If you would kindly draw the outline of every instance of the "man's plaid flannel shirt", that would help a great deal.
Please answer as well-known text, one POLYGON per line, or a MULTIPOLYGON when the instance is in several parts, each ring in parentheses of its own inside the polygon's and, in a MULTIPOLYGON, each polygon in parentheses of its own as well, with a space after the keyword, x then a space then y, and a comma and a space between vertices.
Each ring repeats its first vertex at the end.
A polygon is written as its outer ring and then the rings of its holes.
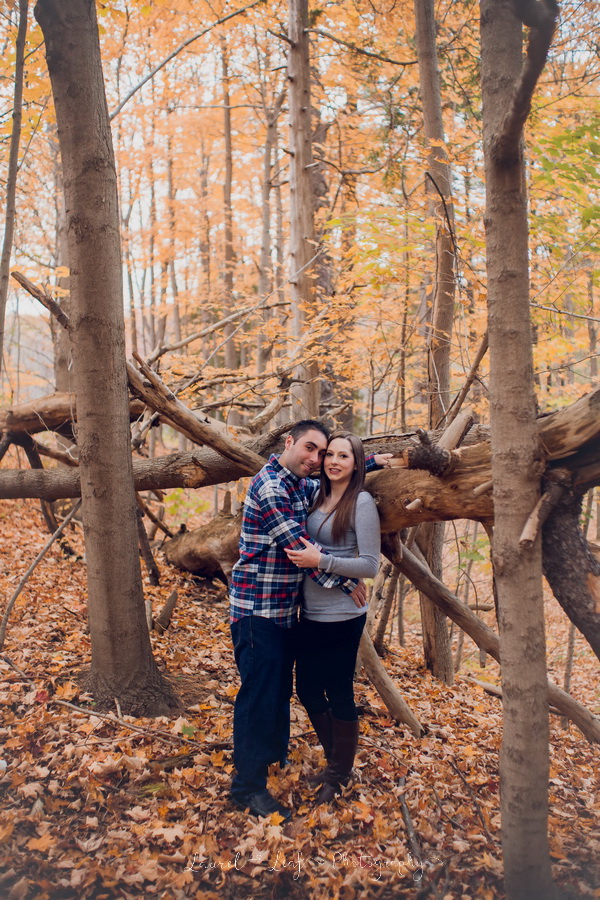
MULTIPOLYGON (((309 538, 305 526, 308 513, 318 491, 319 482, 297 476, 280 464, 277 456, 272 455, 268 462, 252 481, 245 500, 240 542, 240 557, 233 569, 230 587, 230 623, 248 615, 256 615, 272 619, 279 625, 290 628, 295 621, 301 583, 306 572, 318 583, 326 588, 339 587, 350 595, 356 586, 356 580, 314 570, 300 569, 291 563, 284 552, 285 548, 304 549, 300 537, 309 538)), ((367 457, 367 470, 377 468, 372 457, 367 457)))

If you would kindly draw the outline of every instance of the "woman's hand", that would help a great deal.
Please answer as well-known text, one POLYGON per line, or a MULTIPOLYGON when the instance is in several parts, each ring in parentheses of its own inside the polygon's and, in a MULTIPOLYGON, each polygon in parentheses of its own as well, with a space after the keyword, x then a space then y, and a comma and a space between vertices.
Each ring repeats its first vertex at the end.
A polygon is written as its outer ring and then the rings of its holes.
POLYGON ((285 551, 290 561, 298 567, 311 569, 318 568, 321 556, 321 551, 313 544, 308 541, 304 538, 299 538, 306 547, 302 550, 296 550, 286 549, 285 551))

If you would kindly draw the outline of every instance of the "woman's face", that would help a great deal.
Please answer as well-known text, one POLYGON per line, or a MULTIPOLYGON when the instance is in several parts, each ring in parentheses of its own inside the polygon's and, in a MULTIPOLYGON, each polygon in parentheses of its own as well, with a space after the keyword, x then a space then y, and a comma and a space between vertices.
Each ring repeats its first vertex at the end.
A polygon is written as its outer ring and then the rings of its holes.
POLYGON ((355 468, 355 460, 353 451, 349 440, 345 438, 334 438, 327 446, 324 463, 324 471, 332 484, 340 484, 346 486, 350 481, 355 468))

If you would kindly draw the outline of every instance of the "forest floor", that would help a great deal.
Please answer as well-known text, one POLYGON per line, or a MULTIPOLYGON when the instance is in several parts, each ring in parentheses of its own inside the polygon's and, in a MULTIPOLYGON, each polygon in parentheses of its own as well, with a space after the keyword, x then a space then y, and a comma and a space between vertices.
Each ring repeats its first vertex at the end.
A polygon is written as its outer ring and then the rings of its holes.
MULTIPOLYGON (((290 823, 249 817, 229 804, 232 706, 238 682, 229 636, 225 588, 210 584, 200 585, 161 562, 161 587, 144 586, 157 613, 174 588, 180 597, 168 632, 151 635, 156 658, 176 684, 186 709, 171 718, 135 719, 115 712, 112 720, 97 716, 77 677, 89 660, 84 563, 53 547, 30 578, 13 611, 0 664, 0 896, 12 900, 36 898, 221 897, 293 898, 370 897, 502 898, 498 757, 501 740, 501 703, 469 679, 473 676, 498 683, 498 669, 493 663, 480 670, 478 650, 466 639, 462 668, 452 688, 434 681, 422 665, 416 597, 408 598, 406 646, 392 645, 385 659, 387 669, 428 732, 419 740, 391 720, 380 698, 362 676, 357 679, 357 698, 361 708, 361 738, 355 779, 333 806, 313 808, 304 775, 321 757, 301 706, 293 701, 290 764, 283 770, 273 767, 269 787, 296 811, 290 823)), ((554 875, 564 897, 600 897, 600 805, 597 797, 600 747, 590 745, 573 725, 564 729, 555 715, 551 721, 550 839, 554 875)), ((4 501, 0 503, 3 539, 0 554, 0 611, 47 537, 35 501, 4 501)), ((594 712, 600 713, 599 664, 583 640, 577 638, 571 691, 594 712)), ((548 656, 552 679, 562 684, 568 629, 565 616, 550 597, 548 601, 548 656)), ((67 539, 82 554, 81 531, 73 531, 67 539)))

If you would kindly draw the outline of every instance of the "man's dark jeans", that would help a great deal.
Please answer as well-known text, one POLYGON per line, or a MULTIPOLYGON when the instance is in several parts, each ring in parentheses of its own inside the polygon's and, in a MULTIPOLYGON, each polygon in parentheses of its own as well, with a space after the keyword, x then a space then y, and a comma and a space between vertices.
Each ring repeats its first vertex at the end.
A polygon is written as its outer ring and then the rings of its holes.
POLYGON ((241 680, 241 686, 236 698, 234 712, 234 763, 236 771, 231 788, 232 795, 239 799, 245 799, 249 794, 265 789, 269 764, 286 758, 290 728, 290 702, 293 686, 292 676, 294 659, 293 654, 292 629, 284 628, 265 618, 256 616, 247 616, 231 624, 234 653, 241 680))

